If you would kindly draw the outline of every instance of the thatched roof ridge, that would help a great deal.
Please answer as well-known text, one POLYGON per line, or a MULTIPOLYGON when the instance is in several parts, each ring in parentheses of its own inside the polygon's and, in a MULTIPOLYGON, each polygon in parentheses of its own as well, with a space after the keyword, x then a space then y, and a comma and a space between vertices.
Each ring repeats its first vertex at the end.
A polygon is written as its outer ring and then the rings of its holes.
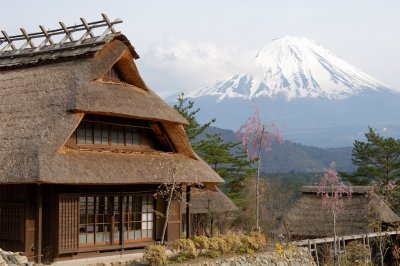
MULTIPOLYGON (((223 212, 233 212, 238 210, 237 206, 219 189, 219 188, 215 187, 211 189, 210 188, 200 189, 192 189, 191 196, 190 211, 194 214, 222 213, 223 212)), ((182 212, 186 214, 186 204, 182 204, 182 212)), ((186 195, 184 192, 183 199, 185 203, 186 195)))
MULTIPOLYGON (((345 196, 343 199, 344 207, 344 211, 337 215, 337 235, 344 235, 361 234, 375 231, 372 225, 375 222, 383 222, 384 224, 397 225, 400 223, 400 217, 396 215, 384 201, 369 187, 361 187, 357 186, 353 188, 356 192, 349 198, 345 196)), ((288 211, 283 218, 287 225, 292 236, 299 238, 332 236, 333 232, 333 217, 331 211, 324 206, 320 196, 317 195, 318 187, 304 187, 300 190, 303 192, 301 196, 288 211)), ((287 233, 283 224, 280 230, 287 233)))
POLYGON ((33 66, 37 64, 45 64, 58 62, 68 60, 76 60, 74 59, 93 56, 96 52, 101 50, 106 45, 114 40, 118 40, 124 43, 130 51, 134 59, 138 59, 139 57, 134 48, 126 36, 120 33, 110 33, 100 42, 96 42, 96 38, 89 38, 85 39, 80 47, 74 47, 75 42, 67 42, 63 44, 54 52, 54 47, 58 46, 56 44, 45 46, 39 51, 36 53, 34 48, 30 48, 24 49, 24 52, 16 55, 12 50, 3 52, 0 62, 0 70, 3 69, 26 67, 33 66))

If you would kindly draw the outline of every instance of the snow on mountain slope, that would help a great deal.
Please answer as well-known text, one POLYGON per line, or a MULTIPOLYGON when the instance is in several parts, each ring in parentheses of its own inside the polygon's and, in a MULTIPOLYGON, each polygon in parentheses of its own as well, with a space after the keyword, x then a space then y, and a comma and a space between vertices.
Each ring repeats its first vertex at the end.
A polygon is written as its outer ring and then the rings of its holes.
POLYGON ((315 42, 306 38, 285 36, 274 40, 253 55, 254 69, 249 73, 236 75, 225 81, 219 81, 215 83, 190 92, 186 95, 194 98, 202 96, 216 96, 220 100, 227 98, 236 98, 251 99, 263 96, 271 97, 280 95, 290 100, 297 98, 315 98, 344 99, 362 92, 384 90, 388 92, 400 93, 399 90, 392 89, 346 62, 315 42))

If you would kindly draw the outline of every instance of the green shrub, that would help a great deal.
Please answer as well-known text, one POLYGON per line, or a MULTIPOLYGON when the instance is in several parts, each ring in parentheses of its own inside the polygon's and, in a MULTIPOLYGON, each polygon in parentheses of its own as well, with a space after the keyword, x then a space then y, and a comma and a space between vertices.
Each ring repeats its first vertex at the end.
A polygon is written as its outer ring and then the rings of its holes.
POLYGON ((164 246, 160 245, 157 245, 153 244, 155 245, 150 245, 145 248, 145 253, 143 257, 144 261, 148 263, 149 265, 154 266, 165 265, 167 262, 166 250, 164 246))

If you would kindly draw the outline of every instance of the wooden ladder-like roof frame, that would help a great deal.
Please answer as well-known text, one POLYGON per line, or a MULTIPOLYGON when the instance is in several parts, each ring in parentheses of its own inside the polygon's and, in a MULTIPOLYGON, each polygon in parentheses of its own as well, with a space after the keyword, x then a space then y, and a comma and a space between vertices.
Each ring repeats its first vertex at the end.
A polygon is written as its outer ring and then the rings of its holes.
POLYGON ((46 30, 44 26, 40 25, 41 32, 32 33, 28 34, 25 29, 20 28, 22 34, 20 35, 9 36, 7 32, 3 30, 1 32, 4 37, 0 37, 0 59, 12 57, 20 55, 28 56, 40 52, 45 47, 49 46, 51 51, 55 51, 63 49, 62 45, 69 42, 73 44, 70 49, 91 45, 95 45, 102 42, 109 33, 117 33, 113 26, 123 22, 120 18, 113 21, 109 20, 106 14, 102 14, 102 20, 87 23, 84 18, 80 18, 82 24, 67 27, 63 22, 59 22, 61 28, 53 30, 46 30), (103 33, 97 36, 91 31, 96 28, 102 28, 105 27, 103 33), (56 43, 53 41, 52 37, 57 35, 64 35, 60 41, 56 43), (76 40, 72 35, 72 33, 81 32, 82 34, 80 38, 76 40), (40 39, 42 40, 38 46, 34 45, 33 39, 40 39), (18 47, 16 46, 16 42, 26 40, 23 44, 18 47), (91 39, 88 43, 86 39, 91 39))

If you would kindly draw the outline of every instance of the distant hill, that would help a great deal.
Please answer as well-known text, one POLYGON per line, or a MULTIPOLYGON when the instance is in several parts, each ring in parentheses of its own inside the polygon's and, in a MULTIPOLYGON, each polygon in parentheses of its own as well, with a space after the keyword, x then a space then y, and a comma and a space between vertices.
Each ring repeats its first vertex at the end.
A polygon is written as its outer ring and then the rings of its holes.
MULTIPOLYGON (((322 172, 322 169, 328 166, 330 162, 334 161, 337 165, 337 169, 341 171, 353 171, 355 168, 351 161, 351 147, 335 148, 321 148, 303 145, 286 140, 284 144, 274 143, 273 142, 271 151, 264 151, 262 154, 262 171, 266 173, 277 173, 322 172)), ((205 132, 210 134, 219 133, 225 141, 239 141, 234 131, 215 127, 211 127, 205 132)), ((204 133, 201 137, 200 138, 204 137, 204 133)))

